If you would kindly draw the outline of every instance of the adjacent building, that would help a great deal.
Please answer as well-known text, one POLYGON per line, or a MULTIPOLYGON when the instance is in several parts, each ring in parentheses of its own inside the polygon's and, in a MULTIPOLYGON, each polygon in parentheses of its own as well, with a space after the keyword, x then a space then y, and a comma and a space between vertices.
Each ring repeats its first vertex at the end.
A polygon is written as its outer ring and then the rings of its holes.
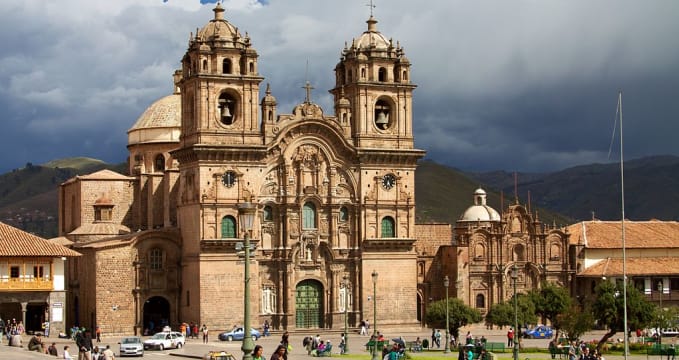
POLYGON ((577 283, 572 295, 578 299, 593 294, 597 284, 602 281, 622 281, 625 274, 633 286, 646 295, 647 299, 658 304, 662 303, 664 307, 679 305, 679 223, 674 221, 609 221, 591 220, 569 225, 570 241, 575 254, 577 273, 577 283), (625 265, 623 274, 623 238, 625 250, 625 265))
POLYGON ((29 332, 40 331, 54 333, 65 332, 67 319, 68 300, 66 294, 68 287, 66 282, 65 271, 67 264, 79 258, 80 254, 62 245, 44 239, 0 222, 0 317, 5 321, 21 321, 29 332))
POLYGON ((479 188, 473 193, 473 204, 461 216, 455 226, 455 245, 456 261, 455 278, 458 298, 462 299, 467 305, 477 308, 484 314, 495 304, 512 298, 515 285, 517 293, 523 293, 540 288, 542 282, 549 282, 573 290, 576 275, 575 260, 569 252, 569 241, 570 235, 567 228, 550 227, 539 220, 537 213, 533 214, 517 200, 499 213, 486 203, 486 192, 479 188))

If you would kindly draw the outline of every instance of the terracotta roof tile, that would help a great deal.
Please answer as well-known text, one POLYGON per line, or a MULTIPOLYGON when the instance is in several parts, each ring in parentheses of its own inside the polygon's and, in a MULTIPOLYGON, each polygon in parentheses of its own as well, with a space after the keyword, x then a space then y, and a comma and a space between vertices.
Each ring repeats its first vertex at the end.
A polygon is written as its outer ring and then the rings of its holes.
POLYGON ((0 257, 31 256, 54 257, 71 257, 82 256, 78 253, 61 245, 60 245, 0 222, 0 257))
MULTIPOLYGON (((679 247, 679 222, 673 221, 664 221, 653 220, 649 221, 625 221, 625 248, 674 248, 679 247)), ((567 228, 570 234, 570 243, 583 245, 587 248, 616 249, 622 247, 622 230, 620 221, 599 221, 595 220, 582 222, 571 225, 567 228)))
MULTIPOLYGON (((625 271, 628 276, 647 276, 674 275, 679 273, 679 258, 673 257, 663 257, 659 258, 626 258, 625 271)), ((623 262, 621 258, 613 259, 609 258, 600 261, 577 274, 577 276, 590 277, 622 277, 623 272, 622 269, 623 262)))

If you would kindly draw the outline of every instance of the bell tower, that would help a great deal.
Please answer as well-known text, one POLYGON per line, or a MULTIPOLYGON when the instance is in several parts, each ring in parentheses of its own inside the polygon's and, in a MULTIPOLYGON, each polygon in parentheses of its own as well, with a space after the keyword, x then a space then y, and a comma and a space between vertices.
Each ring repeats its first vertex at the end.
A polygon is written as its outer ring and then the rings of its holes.
POLYGON ((259 83, 264 79, 258 75, 257 68, 258 53, 252 46, 248 35, 242 36, 237 28, 224 19, 225 10, 219 2, 214 9, 214 17, 201 29, 190 36, 188 49, 182 60, 182 132, 181 142, 183 147, 199 144, 254 144, 261 143, 258 112, 259 83))
POLYGON ((404 50, 398 43, 394 46, 393 41, 387 38, 377 30, 377 20, 371 15, 367 21, 368 29, 357 39, 353 39, 350 47, 345 44, 339 63, 335 66, 336 78, 335 88, 329 91, 334 95, 335 108, 341 108, 345 97, 351 103, 351 135, 357 147, 364 148, 413 149, 414 141, 412 130, 412 93, 416 86, 410 82, 410 63, 405 54, 404 50))

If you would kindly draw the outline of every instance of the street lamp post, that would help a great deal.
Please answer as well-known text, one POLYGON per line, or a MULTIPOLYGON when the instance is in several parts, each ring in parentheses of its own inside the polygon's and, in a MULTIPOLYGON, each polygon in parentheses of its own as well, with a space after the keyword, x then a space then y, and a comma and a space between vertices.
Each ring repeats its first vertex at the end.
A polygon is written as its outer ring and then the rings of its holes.
POLYGON ((372 354, 372 360, 380 360, 378 356, 377 347, 377 330, 376 313, 377 309, 376 302, 376 286, 377 282, 378 274, 374 269, 372 273, 373 289, 373 332, 374 344, 372 354))
POLYGON ((241 229, 244 233, 244 313, 243 330, 244 334, 241 349, 243 352, 242 360, 252 360, 252 352, 254 348, 254 342, 250 334, 250 295, 249 286, 250 276, 249 271, 250 249, 250 232, 251 232, 257 206, 249 202, 245 202, 238 205, 239 219, 241 229))
POLYGON ((449 277, 446 275, 444 278, 444 283, 446 299, 446 321, 445 342, 445 346, 444 353, 450 353, 449 327, 449 300, 448 296, 449 282, 449 277))
POLYGON ((349 290, 350 286, 349 277, 345 274, 343 278, 344 282, 344 339, 344 346, 342 350, 344 354, 349 354, 348 341, 348 319, 349 297, 349 290))
POLYGON ((516 283, 518 276, 517 268, 515 263, 512 267, 511 276, 513 283, 514 310, 514 327, 513 356, 513 360, 518 360, 519 355, 518 340, 521 336, 521 332, 518 327, 518 310, 516 288, 516 283))
POLYGON ((663 284, 662 279, 658 284, 657 289, 658 287, 659 295, 659 299, 660 317, 659 321, 660 325, 658 331, 659 331, 658 336, 658 344, 662 343, 662 337, 660 332, 661 332, 664 326, 663 311, 662 303, 663 291, 663 284))

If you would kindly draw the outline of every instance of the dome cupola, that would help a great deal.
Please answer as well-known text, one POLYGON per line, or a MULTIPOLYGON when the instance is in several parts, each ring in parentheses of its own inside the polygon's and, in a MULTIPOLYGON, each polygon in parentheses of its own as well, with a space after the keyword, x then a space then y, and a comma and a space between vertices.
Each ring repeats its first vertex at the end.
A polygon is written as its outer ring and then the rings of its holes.
POLYGON ((500 221, 501 219, 499 213, 494 209, 486 204, 486 193, 483 189, 479 188, 474 192, 474 205, 470 206, 463 214, 458 221, 479 221, 483 222, 496 221, 500 221))

